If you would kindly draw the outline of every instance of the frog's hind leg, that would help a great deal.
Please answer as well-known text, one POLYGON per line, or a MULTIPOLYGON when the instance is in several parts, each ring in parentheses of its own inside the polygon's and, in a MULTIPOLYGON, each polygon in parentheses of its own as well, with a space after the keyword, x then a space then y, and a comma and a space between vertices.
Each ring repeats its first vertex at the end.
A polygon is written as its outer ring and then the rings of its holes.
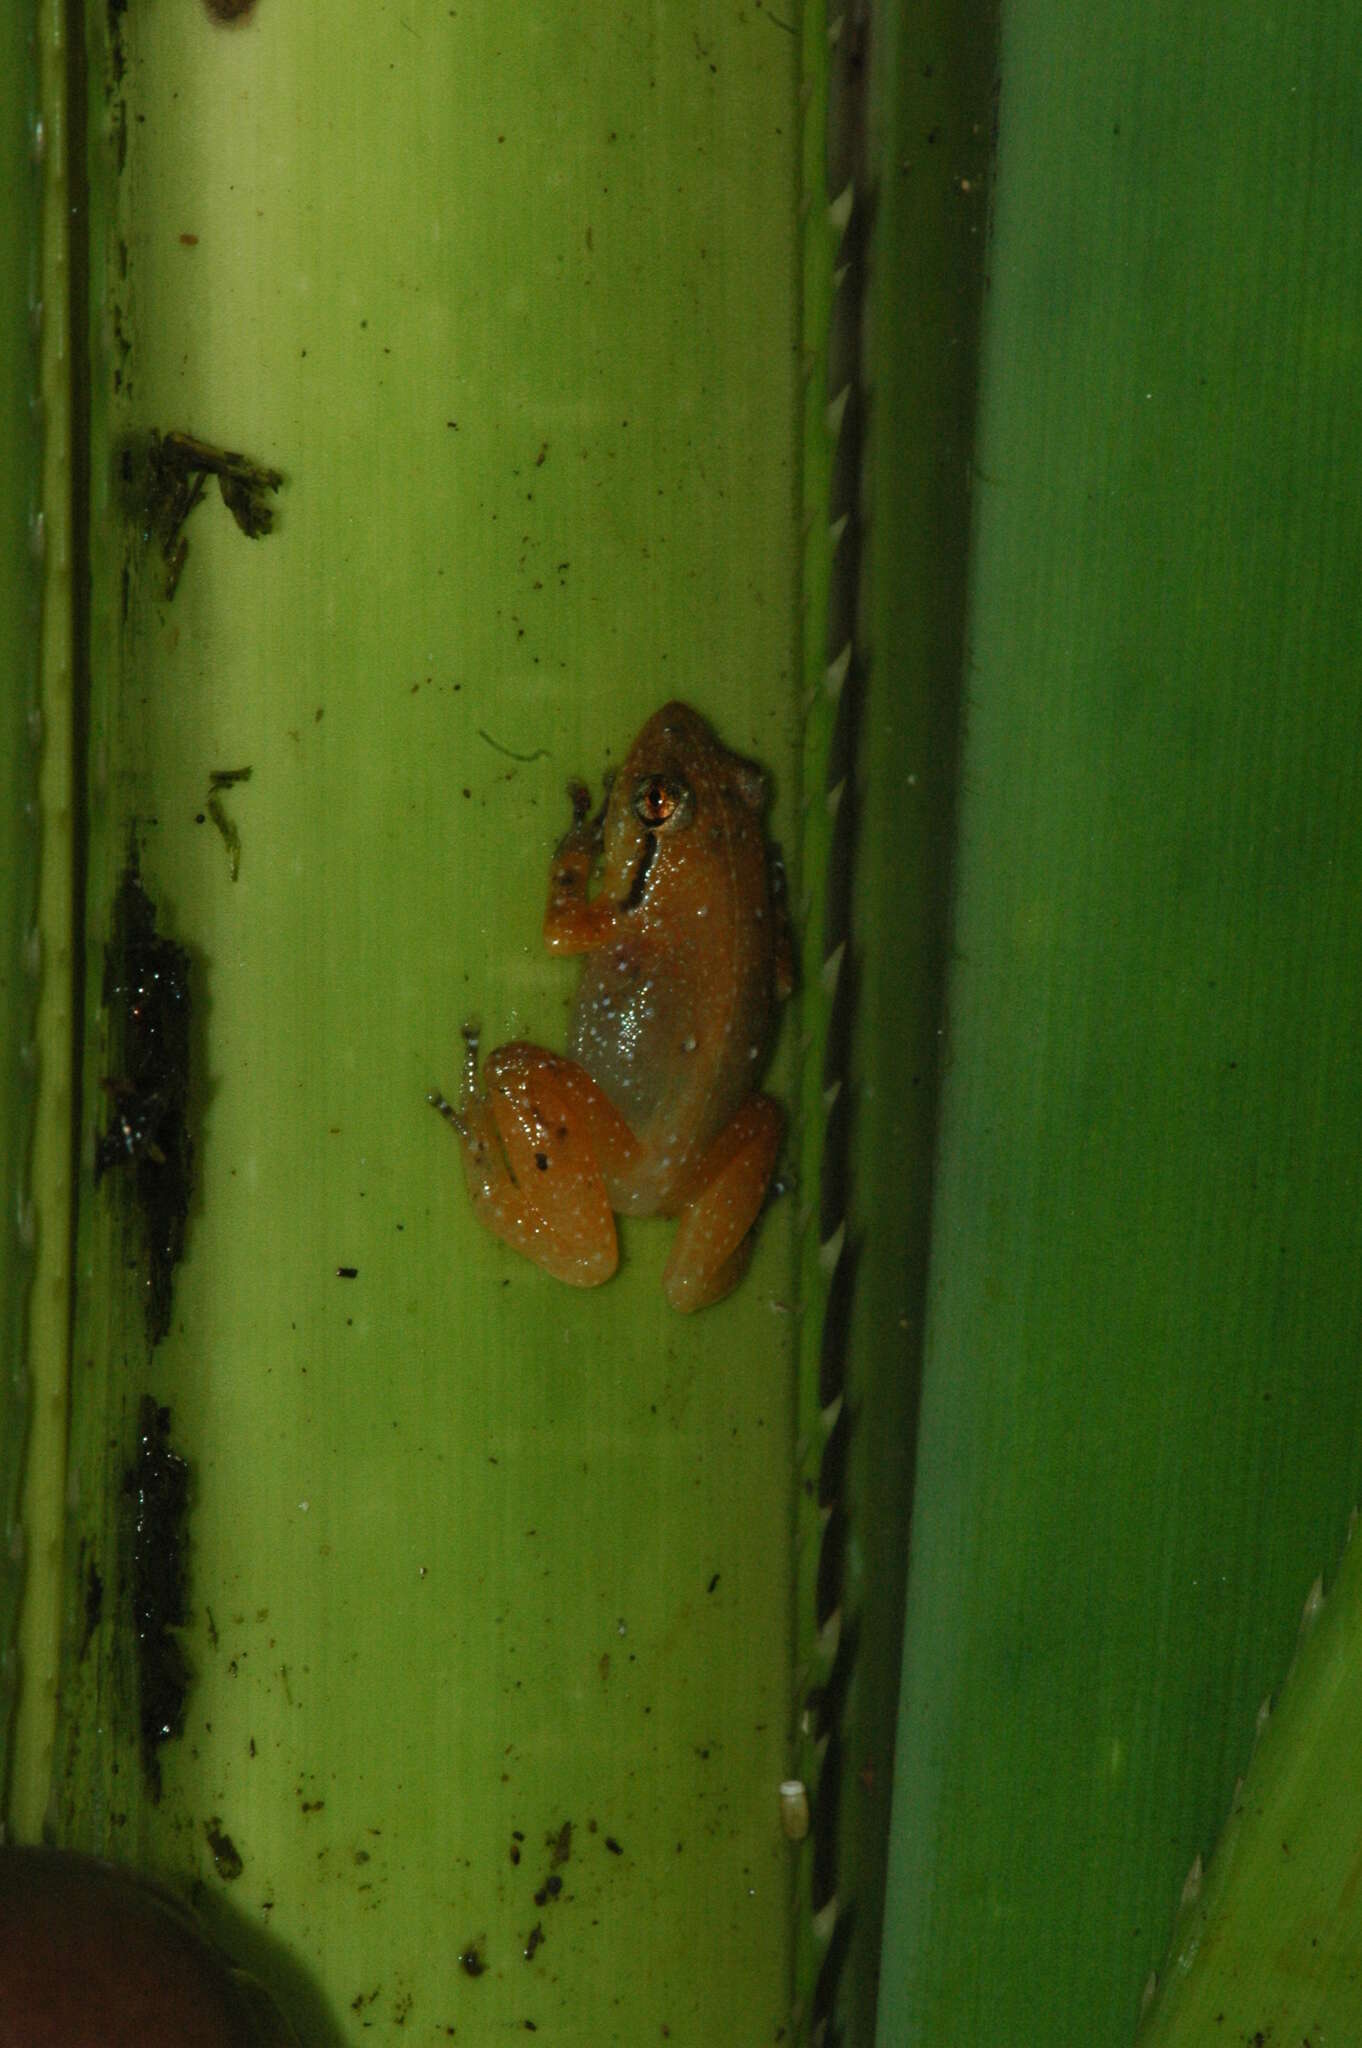
POLYGON ((466 1182, 479 1222, 561 1281, 584 1288, 610 1279, 618 1263, 617 1237, 604 1174, 638 1150, 626 1125, 590 1077, 575 1063, 528 1044, 509 1044, 490 1055, 479 1086, 472 1057, 459 1108, 431 1097, 459 1135, 466 1182))
POLYGON ((780 1146, 784 1120, 779 1105, 769 1097, 757 1094, 743 1105, 705 1153, 695 1174, 694 1190, 683 1208, 662 1281, 670 1305, 681 1312, 692 1312, 721 1299, 740 1281, 751 1255, 754 1224, 762 1206, 780 1146))

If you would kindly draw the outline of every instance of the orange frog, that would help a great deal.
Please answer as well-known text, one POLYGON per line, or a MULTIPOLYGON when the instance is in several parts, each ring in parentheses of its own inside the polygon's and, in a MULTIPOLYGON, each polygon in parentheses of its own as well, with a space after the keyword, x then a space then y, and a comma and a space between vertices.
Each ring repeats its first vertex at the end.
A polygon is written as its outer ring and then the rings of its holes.
POLYGON ((663 1283, 672 1307, 691 1312, 723 1298, 741 1279, 782 1136, 782 1111, 756 1087, 779 1001, 790 993, 793 967, 778 868, 762 828, 766 783, 759 768, 725 749, 696 712, 674 701, 649 718, 607 790, 607 801, 593 819, 585 786, 570 784, 574 822, 553 855, 543 937, 551 952, 586 955, 565 1057, 524 1042, 504 1045, 488 1056, 479 1084, 476 1033, 467 1028, 467 1074, 457 1109, 435 1093, 430 1098, 458 1132, 474 1212, 488 1229, 561 1280, 584 1288, 609 1280, 619 1261, 614 1213, 679 1217, 663 1283), (599 891, 587 894, 599 862, 599 891))

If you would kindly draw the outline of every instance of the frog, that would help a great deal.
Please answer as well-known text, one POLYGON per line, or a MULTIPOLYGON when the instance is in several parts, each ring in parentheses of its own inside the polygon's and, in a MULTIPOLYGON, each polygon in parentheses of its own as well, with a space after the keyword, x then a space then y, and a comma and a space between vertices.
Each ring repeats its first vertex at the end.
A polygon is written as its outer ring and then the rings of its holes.
POLYGON ((766 836, 767 778, 759 766, 724 746, 707 721, 687 704, 672 700, 644 723, 594 813, 585 783, 568 784, 573 820, 552 855, 542 939, 551 955, 583 957, 564 1054, 523 1041, 502 1044, 479 1065, 480 1032, 466 1025, 464 1083, 456 1106, 435 1090, 428 1098, 457 1134, 474 1215, 488 1230, 562 1282, 586 1289, 609 1281, 620 1263, 616 1216, 676 1218, 677 1226, 661 1282, 671 1308, 689 1314, 723 1300, 745 1274, 782 1143, 784 1111, 759 1085, 780 1010, 793 988, 793 953, 779 850, 766 836))

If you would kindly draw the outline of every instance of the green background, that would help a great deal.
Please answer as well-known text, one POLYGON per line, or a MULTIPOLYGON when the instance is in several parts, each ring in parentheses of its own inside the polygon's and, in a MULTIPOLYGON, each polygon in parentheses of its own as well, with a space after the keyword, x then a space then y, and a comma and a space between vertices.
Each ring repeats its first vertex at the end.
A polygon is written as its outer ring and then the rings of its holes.
MULTIPOLYGON (((639 2042, 1128 2043, 1192 1863, 1216 1842, 1315 1575, 1334 1572, 1359 1484, 1359 506, 1358 21, 1342 0, 1272 19, 1225 6, 777 9, 742 0, 643 11, 348 4, 317 17, 263 0, 233 29, 194 3, 105 11, 8 30, 3 149, 23 204, 5 217, 3 615, 10 669, 0 1130, 17 1192, 0 1293, 16 1362, 32 1212, 53 1265, 7 1389, 0 1481, 10 1527, 27 1411, 37 1413, 23 1531, 30 1571, 7 1803, 12 1830, 113 1853, 173 1885, 273 1988, 311 2045, 383 2037, 639 2042), (538 943, 547 866, 575 773, 596 780, 665 697, 686 696, 771 771, 802 957, 770 1084, 792 1110, 786 1181, 741 1291, 692 1323, 663 1308, 664 1227, 626 1227, 621 1276, 596 1297, 570 1295, 478 1232, 427 1088, 457 1082, 462 1022, 560 1045, 573 976, 538 943), (149 1358, 127 1187, 88 1170, 114 1053, 100 993, 111 902, 133 838, 164 929, 191 954, 196 1189, 170 1335, 149 1358), (189 1723, 151 1802, 137 1762, 124 1482, 144 1390, 168 1404, 193 1473, 189 1723), (248 543, 209 493, 172 604, 124 470, 151 430, 188 430, 284 470, 276 532, 248 543), (38 1164, 28 1172, 33 992, 22 974, 42 847, 47 910, 38 1164), (68 1120, 63 888, 74 860, 82 1096, 68 1120), (242 838, 239 880, 205 808, 213 772, 249 768, 222 800, 242 838), (794 1770, 815 1793, 811 1841, 783 1837, 777 1787, 794 1770), (68 1160, 79 1169, 70 1329, 59 1338, 68 1160), (46 179, 42 418, 34 412, 39 176, 46 179), (63 649, 66 503, 76 515, 75 687, 63 649), (28 710, 40 688, 47 738, 35 836, 28 710), (30 550, 45 417, 47 564, 30 550), (534 1902, 569 1818, 564 1898, 534 1902), (244 1873, 215 1869, 208 1830, 230 1834, 244 1873)), ((1250 1910, 1247 1950, 1272 1950, 1272 1884, 1250 1910)), ((11 1652, 21 1550, 9 1544, 0 1629, 11 1652)))

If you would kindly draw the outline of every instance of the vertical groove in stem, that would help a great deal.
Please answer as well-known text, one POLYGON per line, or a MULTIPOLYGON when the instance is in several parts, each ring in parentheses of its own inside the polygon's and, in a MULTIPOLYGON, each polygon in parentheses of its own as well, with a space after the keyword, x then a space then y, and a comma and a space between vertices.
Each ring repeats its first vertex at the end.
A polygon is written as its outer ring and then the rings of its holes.
POLYGON ((55 1724, 70 1337, 73 1178, 74 908, 71 338, 67 29, 65 0, 41 0, 37 31, 40 103, 45 139, 41 238, 40 377, 43 429, 41 514, 38 535, 43 552, 40 699, 42 737, 39 776, 40 873, 37 918, 28 953, 38 980, 36 1039, 38 1088, 29 1192, 34 1234, 34 1264, 28 1323, 30 1425, 21 1518, 25 1547, 26 1577, 18 1631, 20 1678, 9 1793, 9 1828, 19 1840, 38 1837, 47 1807, 55 1724))

